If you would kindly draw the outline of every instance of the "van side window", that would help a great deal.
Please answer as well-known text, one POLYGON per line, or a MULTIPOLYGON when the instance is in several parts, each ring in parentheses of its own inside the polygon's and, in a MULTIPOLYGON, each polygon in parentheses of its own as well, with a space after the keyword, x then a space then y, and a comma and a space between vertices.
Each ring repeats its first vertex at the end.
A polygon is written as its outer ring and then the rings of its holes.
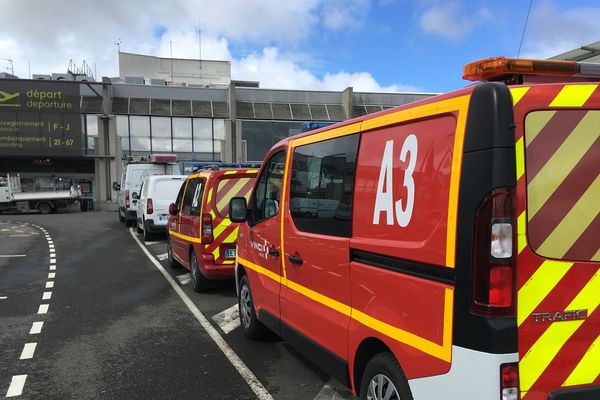
POLYGON ((186 188, 186 183, 184 182, 181 187, 178 194, 174 204, 175 205, 175 209, 179 212, 180 208, 185 190, 186 188))
POLYGON ((284 167, 285 167, 285 151, 279 151, 270 158, 258 179, 258 183, 252 199, 250 207, 251 211, 250 215, 251 219, 250 224, 254 225, 278 214, 281 197, 284 167))
POLYGON ((301 146, 294 150, 292 162, 292 173, 290 191, 290 212, 297 229, 301 231, 333 236, 350 237, 352 233, 352 204, 359 135, 355 134, 317 143, 301 146))
POLYGON ((189 182, 183 198, 182 213, 184 215, 199 215, 200 213, 202 192, 203 186, 202 182, 198 179, 193 179, 189 181, 189 182))

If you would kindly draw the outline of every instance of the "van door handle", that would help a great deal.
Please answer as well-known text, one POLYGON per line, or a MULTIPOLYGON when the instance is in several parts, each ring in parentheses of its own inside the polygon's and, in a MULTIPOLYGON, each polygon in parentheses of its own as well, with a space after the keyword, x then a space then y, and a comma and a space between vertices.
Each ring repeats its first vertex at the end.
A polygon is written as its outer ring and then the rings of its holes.
POLYGON ((291 255, 288 256, 290 262, 297 265, 301 265, 303 263, 303 259, 300 257, 298 257, 291 255))
POLYGON ((279 251, 274 247, 272 247, 268 249, 269 256, 270 255, 274 258, 280 257, 279 256, 279 251))

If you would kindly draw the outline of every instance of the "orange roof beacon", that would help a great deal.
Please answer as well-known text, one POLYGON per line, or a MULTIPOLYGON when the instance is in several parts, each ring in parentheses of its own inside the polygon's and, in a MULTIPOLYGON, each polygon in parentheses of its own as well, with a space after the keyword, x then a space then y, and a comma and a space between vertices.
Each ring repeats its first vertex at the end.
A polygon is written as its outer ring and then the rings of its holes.
POLYGON ((232 223, 228 216, 229 200, 233 197, 249 197, 258 170, 243 168, 241 169, 211 170, 200 170, 191 174, 181 188, 174 204, 169 207, 170 217, 168 223, 167 254, 170 265, 174 267, 180 265, 190 270, 193 289, 200 292, 210 289, 210 280, 230 279, 234 277, 234 264, 239 223, 232 223))
POLYGON ((233 198, 230 205, 230 218, 240 224, 236 272, 242 329, 247 336, 258 337, 267 326, 348 387, 363 399, 470 400, 539 400, 600 399, 600 233, 600 65, 573 62, 493 58, 466 65, 463 77, 481 82, 456 91, 288 138, 275 145, 265 159, 250 199, 233 198))

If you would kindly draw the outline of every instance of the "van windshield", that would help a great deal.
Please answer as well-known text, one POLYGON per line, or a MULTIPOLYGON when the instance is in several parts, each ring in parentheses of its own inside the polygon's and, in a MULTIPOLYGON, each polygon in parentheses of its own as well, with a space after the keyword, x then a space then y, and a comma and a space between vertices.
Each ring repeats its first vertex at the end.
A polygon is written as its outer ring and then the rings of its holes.
POLYGON ((143 180, 147 177, 155 175, 179 175, 179 169, 178 165, 174 164, 138 164, 132 166, 130 170, 129 183, 134 190, 139 189, 143 180))
POLYGON ((529 112, 525 120, 525 144, 527 188, 527 233, 529 243, 533 250, 543 257, 576 261, 600 261, 600 249, 598 243, 600 228, 600 110, 549 110, 529 112))

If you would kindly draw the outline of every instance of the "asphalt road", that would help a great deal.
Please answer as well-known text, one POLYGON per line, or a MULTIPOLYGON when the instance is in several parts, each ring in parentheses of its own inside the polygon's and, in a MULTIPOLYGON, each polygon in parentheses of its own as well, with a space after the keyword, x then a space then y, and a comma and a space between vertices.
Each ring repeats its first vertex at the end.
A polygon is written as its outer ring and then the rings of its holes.
POLYGON ((218 282, 209 293, 199 294, 192 290, 187 269, 167 267, 165 238, 144 243, 138 235, 118 222, 116 213, 74 213, 49 215, 0 215, 0 397, 31 399, 293 399, 339 400, 352 398, 349 392, 274 335, 265 341, 250 341, 241 334, 236 306, 234 281, 218 282))

